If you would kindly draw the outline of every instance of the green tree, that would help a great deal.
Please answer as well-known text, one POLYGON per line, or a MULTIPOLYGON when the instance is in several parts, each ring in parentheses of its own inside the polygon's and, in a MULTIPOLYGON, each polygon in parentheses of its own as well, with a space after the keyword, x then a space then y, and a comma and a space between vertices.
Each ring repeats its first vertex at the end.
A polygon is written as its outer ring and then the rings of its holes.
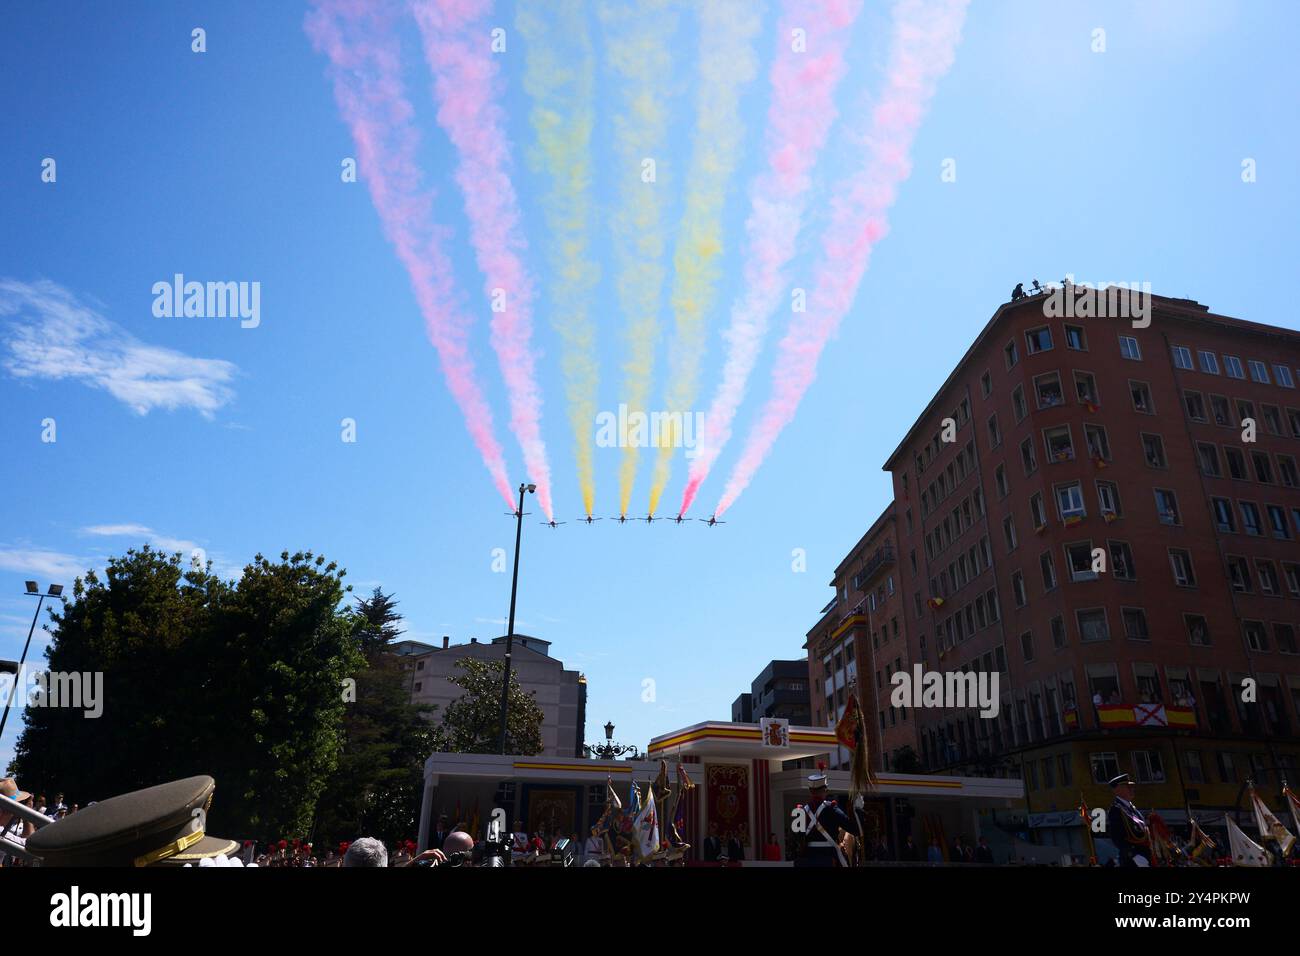
POLYGON ((63 793, 82 803, 185 776, 206 772, 217 780, 217 796, 208 819, 213 832, 253 838, 305 834, 325 779, 335 765, 341 745, 342 681, 361 664, 351 614, 343 607, 343 570, 310 553, 284 554, 274 563, 257 554, 238 582, 223 582, 207 568, 182 568, 180 555, 168 556, 146 547, 109 560, 102 579, 93 571, 75 582, 71 599, 50 614, 55 629, 45 655, 51 672, 103 673, 103 713, 94 720, 71 708, 30 708, 13 767, 28 788, 63 793))
POLYGON ((343 724, 344 742, 338 764, 318 805, 314 839, 326 845, 370 835, 389 842, 415 837, 423 784, 423 763, 434 749, 433 707, 412 704, 410 697, 409 675, 390 645, 402 632, 396 601, 377 587, 369 597, 358 599, 352 626, 365 663, 356 676, 355 701, 348 704, 343 724))
MULTIPOLYGON (((498 753, 500 744, 500 707, 504 662, 466 658, 456 663, 463 673, 447 679, 462 689, 463 693, 447 706, 442 722, 436 730, 436 750, 463 753, 498 753)), ((518 683, 516 673, 511 671, 506 741, 506 753, 518 755, 534 755, 542 751, 541 727, 544 717, 533 692, 524 692, 518 683)))

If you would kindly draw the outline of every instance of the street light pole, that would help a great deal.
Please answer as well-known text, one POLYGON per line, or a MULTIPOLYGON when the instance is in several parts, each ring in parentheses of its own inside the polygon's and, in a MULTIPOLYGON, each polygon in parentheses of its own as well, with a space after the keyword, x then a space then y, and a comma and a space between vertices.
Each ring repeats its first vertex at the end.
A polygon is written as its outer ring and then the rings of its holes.
POLYGON ((501 755, 506 755, 506 748, 509 688, 510 684, 515 615, 521 540, 524 493, 535 493, 535 484, 519 485, 519 503, 515 515, 517 522, 515 550, 504 667, 501 697, 500 718, 499 751, 501 755))
POLYGON ((45 596, 58 597, 62 592, 62 585, 50 585, 47 594, 40 593, 36 583, 29 581, 26 585, 26 594, 38 596, 38 604, 14 678, 14 684, 7 698, 3 713, 0 717, 0 739, 2 739, 9 712, 14 698, 18 693, 28 650, 45 596))

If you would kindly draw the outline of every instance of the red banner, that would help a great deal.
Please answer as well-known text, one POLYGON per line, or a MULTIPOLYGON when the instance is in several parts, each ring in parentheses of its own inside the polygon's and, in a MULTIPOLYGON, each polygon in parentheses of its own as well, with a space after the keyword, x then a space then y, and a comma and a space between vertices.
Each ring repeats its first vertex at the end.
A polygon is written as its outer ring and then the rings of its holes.
POLYGON ((744 765, 708 765, 707 770, 707 820, 710 825, 716 825, 717 835, 725 842, 729 835, 734 836, 744 847, 750 843, 749 824, 749 768, 744 765))

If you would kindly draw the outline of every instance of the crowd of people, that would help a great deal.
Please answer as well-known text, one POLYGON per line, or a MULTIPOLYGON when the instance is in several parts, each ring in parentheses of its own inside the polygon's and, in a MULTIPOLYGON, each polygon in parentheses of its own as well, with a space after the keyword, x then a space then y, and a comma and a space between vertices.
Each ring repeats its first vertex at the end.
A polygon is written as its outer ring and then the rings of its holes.
POLYGON ((0 867, 28 865, 24 859, 4 849, 5 844, 15 848, 22 848, 35 829, 35 824, 5 810, 3 804, 4 800, 10 800, 57 821, 81 809, 77 803, 68 804, 63 793, 56 793, 52 802, 43 794, 34 794, 21 789, 13 777, 0 778, 0 867))

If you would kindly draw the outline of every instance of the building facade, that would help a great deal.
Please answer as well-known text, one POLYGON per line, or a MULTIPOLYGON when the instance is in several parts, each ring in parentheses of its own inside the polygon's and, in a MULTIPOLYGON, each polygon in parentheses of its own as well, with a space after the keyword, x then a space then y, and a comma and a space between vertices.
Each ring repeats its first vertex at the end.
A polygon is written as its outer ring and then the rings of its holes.
MULTIPOLYGON (((859 679, 859 693, 869 733, 869 749, 876 769, 914 770, 918 739, 915 720, 909 707, 889 707, 892 674, 909 668, 914 657, 909 647, 904 601, 897 564, 898 549, 895 507, 891 502, 835 570, 831 583, 835 595, 817 624, 807 635, 811 720, 813 726, 833 726, 843 713, 850 685, 859 679)), ((842 749, 833 759, 834 766, 847 765, 847 752, 842 749)))
POLYGON ((1137 779, 1140 806, 1158 808, 1173 823, 1183 808, 1232 809, 1248 777, 1275 807, 1282 777, 1297 780, 1300 716, 1300 473, 1300 333, 1217 315, 1194 301, 1151 296, 1147 319, 1062 315, 1061 296, 1042 295, 1007 303, 996 313, 884 466, 893 475, 908 633, 916 656, 927 668, 999 674, 1001 697, 999 717, 982 720, 972 708, 918 712, 923 766, 931 770, 1023 774, 1031 816, 1110 802, 1102 782, 1123 771, 1137 779))
MULTIPOLYGON (((516 633, 512 649, 512 671, 523 691, 533 693, 544 716, 541 730, 544 756, 583 757, 587 690, 585 678, 577 671, 566 669, 561 661, 549 655, 550 641, 516 633)), ((446 637, 441 648, 424 645, 404 649, 403 657, 409 674, 412 702, 420 704, 435 705, 434 720, 440 720, 448 705, 462 692, 450 679, 458 676, 457 662, 466 658, 503 661, 506 638, 502 636, 484 644, 474 639, 465 644, 452 645, 446 637)))
POLYGON ((834 598, 808 636, 813 725, 826 726, 843 710, 842 690, 860 667, 863 708, 874 713, 875 752, 888 758, 910 741, 926 772, 1024 777, 1026 806, 1013 825, 1034 830, 1037 841, 1083 852, 1076 807, 1109 804, 1108 779, 1126 771, 1138 782, 1138 804, 1182 824, 1188 807, 1208 826, 1242 804, 1246 780, 1277 810, 1282 779, 1300 780, 1300 387, 1300 332, 1217 315, 1192 300, 1109 291, 1098 296, 1069 285, 1005 304, 997 310, 883 467, 893 475, 894 500, 836 571, 834 598), (915 668, 998 680, 998 714, 984 718, 975 707, 892 708, 887 700, 891 673, 915 668))

